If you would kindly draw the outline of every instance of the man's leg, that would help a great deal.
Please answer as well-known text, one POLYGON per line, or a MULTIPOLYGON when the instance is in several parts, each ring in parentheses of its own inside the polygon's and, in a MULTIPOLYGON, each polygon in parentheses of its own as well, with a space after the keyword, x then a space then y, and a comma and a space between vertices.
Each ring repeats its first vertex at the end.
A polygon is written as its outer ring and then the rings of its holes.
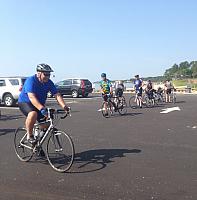
POLYGON ((36 111, 32 111, 28 113, 25 124, 26 124, 26 127, 28 136, 27 137, 28 139, 33 136, 33 129, 35 122, 36 124, 37 116, 37 112, 36 111))
POLYGON ((141 109, 142 106, 142 96, 139 96, 139 105, 141 109))
POLYGON ((171 103, 171 92, 169 95, 169 103, 171 103))
POLYGON ((166 91, 166 103, 168 103, 168 93, 166 91))
POLYGON ((169 94, 169 103, 171 103, 171 99, 172 91, 170 89, 169 94))

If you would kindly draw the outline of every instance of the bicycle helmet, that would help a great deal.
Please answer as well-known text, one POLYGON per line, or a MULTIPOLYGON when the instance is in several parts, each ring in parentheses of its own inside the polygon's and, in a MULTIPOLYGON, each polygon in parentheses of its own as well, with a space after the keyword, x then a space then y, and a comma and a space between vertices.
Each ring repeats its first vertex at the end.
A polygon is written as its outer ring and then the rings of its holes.
POLYGON ((41 63, 43 64, 38 64, 36 69, 38 73, 39 72, 53 72, 52 68, 47 64, 41 63))
POLYGON ((101 76, 101 77, 106 78, 106 73, 102 73, 101 76))

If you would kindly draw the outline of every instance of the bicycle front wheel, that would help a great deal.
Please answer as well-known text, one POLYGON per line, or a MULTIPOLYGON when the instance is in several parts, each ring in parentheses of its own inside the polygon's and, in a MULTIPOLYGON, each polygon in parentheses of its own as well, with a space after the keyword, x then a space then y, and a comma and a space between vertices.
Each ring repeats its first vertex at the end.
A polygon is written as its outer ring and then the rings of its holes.
POLYGON ((127 104, 125 99, 122 95, 122 98, 121 96, 118 104, 118 111, 120 115, 125 115, 127 112, 127 104))
POLYGON ((145 95, 143 98, 143 102, 145 102, 146 107, 150 108, 153 107, 153 103, 152 99, 149 99, 149 97, 145 95))
POLYGON ((113 111, 114 107, 111 101, 107 101, 109 102, 103 102, 102 109, 102 114, 105 118, 109 118, 113 115, 113 111))
POLYGON ((49 138, 47 144, 47 158, 49 163, 54 170, 58 172, 62 172, 62 173, 67 171, 71 168, 74 161, 75 150, 74 149, 74 145, 69 135, 62 131, 54 131, 49 138))
POLYGON ((33 149, 29 143, 28 142, 26 138, 27 138, 27 132, 25 128, 18 128, 17 130, 16 128, 14 139, 14 144, 15 152, 17 156, 19 159, 20 160, 24 162, 28 162, 32 158, 33 154, 33 149))
POLYGON ((173 95, 172 100, 172 101, 175 105, 176 101, 176 97, 177 96, 173 95))
POLYGON ((129 100, 129 105, 132 109, 136 109, 137 107, 137 101, 136 103, 137 99, 136 96, 131 96, 129 100))

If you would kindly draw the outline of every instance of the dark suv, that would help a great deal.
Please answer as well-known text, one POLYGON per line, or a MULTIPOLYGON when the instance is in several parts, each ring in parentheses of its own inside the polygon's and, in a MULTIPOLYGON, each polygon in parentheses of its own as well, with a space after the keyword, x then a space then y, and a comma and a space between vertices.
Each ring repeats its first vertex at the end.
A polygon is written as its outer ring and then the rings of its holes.
MULTIPOLYGON (((76 98, 82 95, 82 97, 88 97, 89 93, 92 93, 93 89, 92 88, 92 84, 89 80, 85 79, 65 79, 67 80, 63 80, 55 84, 59 92, 63 95, 72 95, 73 98, 76 98)), ((49 96, 50 98, 50 93, 49 96)))

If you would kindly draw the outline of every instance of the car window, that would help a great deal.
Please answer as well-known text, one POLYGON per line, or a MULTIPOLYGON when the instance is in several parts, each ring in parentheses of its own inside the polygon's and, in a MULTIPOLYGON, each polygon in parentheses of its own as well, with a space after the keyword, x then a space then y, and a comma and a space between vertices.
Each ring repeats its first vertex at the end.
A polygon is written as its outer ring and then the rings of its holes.
POLYGON ((65 81, 61 81, 56 84, 56 85, 60 86, 71 85, 72 84, 72 80, 63 80, 65 81))
POLYGON ((88 80, 83 80, 86 86, 87 85, 91 85, 91 82, 88 80))
POLYGON ((22 85, 24 85, 24 84, 26 80, 27 79, 22 79, 22 85))
POLYGON ((55 85, 62 86, 64 85, 64 81, 61 81, 59 82, 55 85))
POLYGON ((65 80, 64 83, 64 85, 71 85, 72 84, 72 80, 65 80))
POLYGON ((80 84, 80 80, 78 79, 74 79, 73 82, 73 84, 77 85, 75 84, 80 84))
POLYGON ((10 83, 14 86, 19 85, 19 80, 17 79, 9 79, 10 83))
POLYGON ((5 81, 6 80, 0 80, 0 87, 5 86, 6 86, 5 81))

